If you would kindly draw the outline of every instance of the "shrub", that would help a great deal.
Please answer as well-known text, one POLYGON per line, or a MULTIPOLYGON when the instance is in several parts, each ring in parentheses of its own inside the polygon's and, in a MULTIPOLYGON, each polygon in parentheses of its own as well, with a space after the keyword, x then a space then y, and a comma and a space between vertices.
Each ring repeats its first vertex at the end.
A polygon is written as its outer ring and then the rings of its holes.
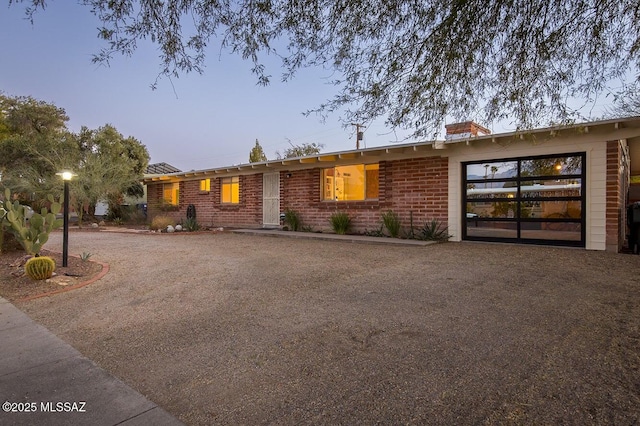
POLYGON ((364 231, 364 235, 368 236, 377 237, 385 237, 383 230, 384 225, 380 225, 380 227, 376 229, 370 230, 366 230, 364 231))
POLYGON ((189 218, 188 218, 184 221, 183 226, 186 231, 192 232, 200 230, 200 226, 197 222, 195 217, 191 217, 189 218))
POLYGON ((432 219, 431 221, 427 221, 423 228, 420 228, 418 238, 422 240, 435 241, 447 241, 452 236, 448 232, 448 226, 443 227, 441 223, 436 219, 432 219))
POLYGON ((175 221, 172 217, 161 215, 160 215, 153 217, 150 227, 151 230, 160 230, 160 231, 164 230, 169 226, 175 226, 175 221))
POLYGON ((146 215, 144 209, 139 205, 110 205, 105 216, 105 220, 116 222, 119 218, 122 222, 122 224, 127 223, 133 223, 140 224, 146 222, 146 215))
POLYGON ((382 214, 382 219, 384 227, 387 229, 391 237, 395 238, 399 238, 401 230, 401 225, 400 220, 397 214, 391 210, 390 210, 382 214))
POLYGON ((331 215, 330 220, 329 220, 333 230, 338 234, 342 235, 346 234, 349 229, 351 225, 351 219, 348 214, 349 213, 343 212, 336 212, 331 215))
POLYGON ((288 226, 291 231, 299 231, 301 227, 301 221, 299 213, 296 211, 288 208, 285 212, 284 221, 288 226))

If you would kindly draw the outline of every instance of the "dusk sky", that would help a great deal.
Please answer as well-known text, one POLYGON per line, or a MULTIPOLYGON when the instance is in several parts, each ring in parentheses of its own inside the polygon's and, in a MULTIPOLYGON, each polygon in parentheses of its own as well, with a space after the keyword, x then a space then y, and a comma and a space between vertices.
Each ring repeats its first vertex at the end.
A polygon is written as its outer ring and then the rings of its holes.
MULTIPOLYGON (((335 93, 335 88, 326 83, 332 78, 330 71, 318 69, 301 71, 292 82, 280 83, 278 62, 274 61, 269 70, 273 77, 271 85, 266 87, 257 86, 251 63, 220 49, 213 41, 210 45, 204 74, 183 75, 176 79, 160 78, 156 91, 150 88, 160 69, 157 48, 150 43, 140 44, 132 57, 115 56, 109 67, 91 63, 92 56, 105 46, 97 37, 98 20, 91 14, 90 9, 69 1, 49 1, 46 10, 37 12, 33 25, 25 19, 24 5, 18 4, 9 8, 5 3, 0 9, 0 42, 3 48, 0 64, 0 91, 9 96, 31 96, 65 109, 70 119, 67 127, 76 132, 84 125, 92 129, 111 123, 125 136, 133 136, 147 146, 152 163, 165 162, 186 171, 246 163, 257 138, 269 159, 274 159, 276 151, 283 152, 289 145, 314 142, 324 144, 323 152, 355 149, 355 128, 342 128, 338 114, 330 115, 323 124, 317 116, 303 117, 302 112, 316 107, 335 93)), ((364 144, 369 147, 412 141, 404 139, 409 132, 392 133, 382 118, 365 129, 364 144)), ((503 125, 496 126, 481 122, 496 133, 512 130, 503 125)), ((605 105, 601 101, 590 114, 597 117, 605 105)))

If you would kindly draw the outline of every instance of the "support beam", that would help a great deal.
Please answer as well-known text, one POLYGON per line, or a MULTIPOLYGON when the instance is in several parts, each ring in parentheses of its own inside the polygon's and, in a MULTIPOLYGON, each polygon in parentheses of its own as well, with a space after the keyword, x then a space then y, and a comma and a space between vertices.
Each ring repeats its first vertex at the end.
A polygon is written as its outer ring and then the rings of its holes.
POLYGON ((339 154, 338 158, 339 157, 341 159, 353 159, 357 158, 357 154, 355 153, 342 153, 344 154, 339 154))

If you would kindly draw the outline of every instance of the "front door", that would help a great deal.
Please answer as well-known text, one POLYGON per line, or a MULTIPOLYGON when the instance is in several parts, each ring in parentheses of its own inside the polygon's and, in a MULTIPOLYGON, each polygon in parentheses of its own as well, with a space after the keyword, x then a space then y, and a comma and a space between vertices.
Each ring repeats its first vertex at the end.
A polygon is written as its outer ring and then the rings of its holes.
POLYGON ((272 227, 280 225, 280 200, 279 196, 280 190, 280 180, 279 173, 265 173, 263 176, 263 227, 272 227))

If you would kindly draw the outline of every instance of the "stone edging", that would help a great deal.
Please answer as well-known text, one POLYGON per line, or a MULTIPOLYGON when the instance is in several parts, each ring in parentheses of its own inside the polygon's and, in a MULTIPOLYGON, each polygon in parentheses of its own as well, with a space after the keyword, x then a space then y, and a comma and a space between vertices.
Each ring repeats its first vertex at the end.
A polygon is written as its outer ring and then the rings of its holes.
MULTIPOLYGON (((97 281, 104 277, 109 271, 109 264, 103 262, 97 261, 90 261, 98 264, 102 266, 102 270, 95 275, 91 278, 89 280, 56 290, 15 300, 15 302, 25 302, 62 293, 76 289, 84 287, 97 281)), ((73 257, 79 257, 78 255, 73 257)))

